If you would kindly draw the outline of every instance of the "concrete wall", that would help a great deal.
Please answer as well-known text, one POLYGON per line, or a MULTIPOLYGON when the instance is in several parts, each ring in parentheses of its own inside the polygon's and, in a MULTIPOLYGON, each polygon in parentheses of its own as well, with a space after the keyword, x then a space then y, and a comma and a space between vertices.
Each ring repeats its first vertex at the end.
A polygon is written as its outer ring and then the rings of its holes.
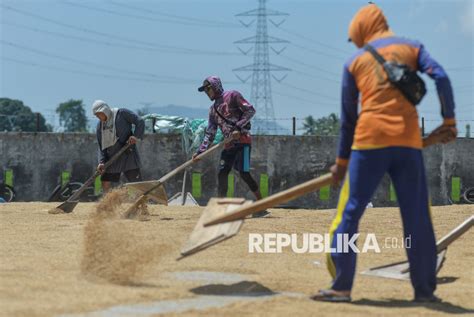
MULTIPOLYGON (((85 181, 94 171, 97 160, 97 145, 95 135, 74 133, 0 133, 0 168, 2 172, 9 168, 14 172, 14 184, 18 201, 45 201, 59 182, 62 171, 71 171, 71 181, 85 181)), ((268 175, 269 194, 277 192, 327 172, 335 157, 337 141, 334 137, 290 136, 259 136, 253 138, 251 171, 258 183, 262 174, 268 175)), ((474 139, 458 139, 456 143, 442 146, 438 145, 424 150, 430 192, 433 205, 448 204, 451 196, 451 177, 461 177, 461 194, 465 188, 474 186, 474 139)), ((181 139, 179 135, 168 135, 150 134, 138 145, 143 165, 143 175, 146 180, 157 179, 186 160, 181 148, 181 139)), ((208 159, 195 165, 188 175, 186 186, 188 191, 192 191, 192 173, 196 173, 194 187, 197 194, 196 181, 200 176, 202 196, 197 199, 200 204, 205 204, 209 198, 216 195, 217 168, 219 161, 219 152, 208 159)), ((337 190, 331 188, 327 200, 322 193, 313 193, 289 203, 290 206, 313 208, 334 208, 337 202, 337 190)), ((373 199, 373 205, 378 206, 397 205, 390 198, 390 182, 387 176, 382 182, 373 199)), ((166 184, 167 193, 170 197, 181 189, 183 178, 180 174, 166 184)), ((244 196, 252 198, 244 183, 235 175, 235 196, 244 196)))

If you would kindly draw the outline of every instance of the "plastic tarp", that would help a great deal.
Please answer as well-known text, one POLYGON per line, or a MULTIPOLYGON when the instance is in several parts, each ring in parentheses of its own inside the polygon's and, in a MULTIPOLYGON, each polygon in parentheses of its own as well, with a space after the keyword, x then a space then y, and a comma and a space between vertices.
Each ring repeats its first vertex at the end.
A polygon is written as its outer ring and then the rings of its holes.
MULTIPOLYGON (((167 133, 174 134, 178 133, 182 135, 182 147, 186 154, 190 156, 196 151, 203 140, 208 123, 207 119, 189 119, 184 117, 154 114, 148 114, 142 117, 147 122, 151 121, 152 129, 148 129, 149 132, 162 133, 167 133)), ((219 128, 214 141, 214 143, 220 143, 223 139, 222 133, 219 128)))

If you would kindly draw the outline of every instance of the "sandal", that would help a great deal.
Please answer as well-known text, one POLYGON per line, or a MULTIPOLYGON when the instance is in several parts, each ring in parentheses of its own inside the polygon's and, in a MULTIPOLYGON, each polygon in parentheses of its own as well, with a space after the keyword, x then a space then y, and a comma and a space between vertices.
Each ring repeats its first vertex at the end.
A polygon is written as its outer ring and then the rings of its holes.
POLYGON ((309 298, 315 301, 336 302, 348 302, 352 301, 350 295, 345 295, 341 292, 330 289, 326 290, 321 290, 316 294, 309 298))

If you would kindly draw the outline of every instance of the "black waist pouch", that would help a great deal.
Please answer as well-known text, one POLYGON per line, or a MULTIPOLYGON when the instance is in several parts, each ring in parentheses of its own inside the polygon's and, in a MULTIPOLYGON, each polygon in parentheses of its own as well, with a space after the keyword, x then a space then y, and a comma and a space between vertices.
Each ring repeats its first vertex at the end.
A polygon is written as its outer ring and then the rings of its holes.
POLYGON ((424 82, 421 77, 418 76, 417 72, 410 69, 407 65, 389 61, 386 61, 372 46, 367 44, 363 48, 373 55, 373 56, 382 66, 387 75, 389 82, 398 89, 404 96, 408 100, 414 105, 418 105, 426 94, 426 87, 424 82))

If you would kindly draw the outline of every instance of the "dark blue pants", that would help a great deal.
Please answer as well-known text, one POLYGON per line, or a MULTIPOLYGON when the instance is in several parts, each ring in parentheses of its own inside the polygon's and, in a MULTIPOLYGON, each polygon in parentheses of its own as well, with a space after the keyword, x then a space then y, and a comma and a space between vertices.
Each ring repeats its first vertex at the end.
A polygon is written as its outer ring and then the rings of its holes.
MULTIPOLYGON (((426 297, 431 296, 436 288, 436 243, 430 213, 424 164, 421 150, 401 147, 389 147, 380 149, 352 151, 347 174, 340 194, 336 217, 333 222, 330 231, 332 248, 336 247, 336 234, 349 234, 349 237, 358 232, 359 221, 366 207, 386 171, 391 178, 396 192, 400 208, 405 238, 411 236, 411 247, 406 249, 407 254, 410 265, 410 277, 415 293, 415 297, 426 297)), ((328 268, 333 278, 332 290, 352 290, 356 264, 356 253, 350 251, 346 253, 336 251, 328 255, 328 268)))
POLYGON ((250 160, 251 144, 235 144, 234 146, 228 149, 224 149, 221 154, 218 178, 218 197, 225 197, 228 190, 228 176, 232 168, 238 171, 240 176, 248 186, 252 192, 256 192, 258 189, 258 185, 251 175, 250 172, 250 160))

